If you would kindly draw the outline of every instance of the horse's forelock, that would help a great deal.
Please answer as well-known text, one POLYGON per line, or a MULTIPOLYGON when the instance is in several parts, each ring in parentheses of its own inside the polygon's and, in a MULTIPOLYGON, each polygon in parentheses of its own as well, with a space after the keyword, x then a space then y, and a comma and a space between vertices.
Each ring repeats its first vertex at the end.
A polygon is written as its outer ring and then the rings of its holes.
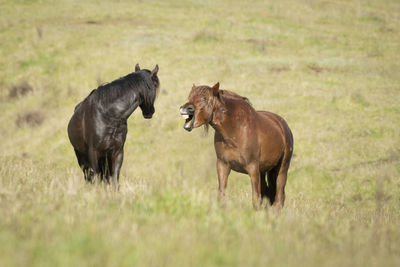
POLYGON ((207 94, 212 89, 208 86, 196 86, 198 87, 193 87, 191 90, 190 95, 189 93, 189 98, 195 96, 195 95, 199 95, 199 96, 207 94))
POLYGON ((156 81, 158 85, 155 85, 151 76, 150 77, 151 72, 146 69, 141 70, 143 71, 140 76, 138 90, 140 94, 143 98, 145 105, 153 105, 156 98, 158 94, 159 88, 159 83, 158 76, 156 81))
POLYGON ((147 73, 145 74, 149 74, 150 76, 151 81, 153 82, 153 86, 155 87, 155 100, 159 94, 160 88, 160 82, 158 77, 156 73, 153 77, 151 74, 153 73, 151 71, 147 69, 142 69, 147 73))

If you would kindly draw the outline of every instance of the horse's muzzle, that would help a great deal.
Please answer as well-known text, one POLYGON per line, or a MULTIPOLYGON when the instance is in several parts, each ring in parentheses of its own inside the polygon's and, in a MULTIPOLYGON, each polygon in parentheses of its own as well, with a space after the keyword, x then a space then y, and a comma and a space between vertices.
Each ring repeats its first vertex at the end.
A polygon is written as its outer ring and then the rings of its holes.
POLYGON ((146 119, 151 119, 153 115, 154 114, 148 115, 144 115, 143 113, 143 117, 146 119))
POLYGON ((142 114, 145 119, 150 119, 154 116, 153 115, 155 112, 154 108, 149 111, 150 112, 146 111, 144 112, 142 108, 142 114))
POLYGON ((180 113, 185 120, 184 127, 185 130, 190 131, 194 128, 193 127, 195 119, 195 110, 193 107, 189 106, 181 106, 179 112, 180 110, 180 113))

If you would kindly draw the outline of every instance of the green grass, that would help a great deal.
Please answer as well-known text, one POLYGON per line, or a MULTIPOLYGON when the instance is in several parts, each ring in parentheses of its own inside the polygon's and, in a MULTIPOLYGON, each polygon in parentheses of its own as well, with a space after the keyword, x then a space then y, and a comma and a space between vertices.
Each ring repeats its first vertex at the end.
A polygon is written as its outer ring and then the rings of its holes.
POLYGON ((394 0, 348 1, 110 1, 32 1, 0 1, 0 266, 9 266, 341 266, 400 266, 400 92, 400 3, 394 0), (252 209, 250 179, 234 172, 230 175, 225 205, 218 205, 213 130, 206 137, 200 129, 187 133, 177 110, 185 101, 193 83, 211 85, 218 81, 223 89, 229 89, 248 97, 256 108, 276 112, 286 119, 294 133, 295 149, 286 189, 287 197, 284 210, 278 215, 270 210, 256 212, 252 209), (107 187, 86 185, 67 137, 66 126, 76 104, 100 83, 110 81, 133 71, 137 61, 143 69, 160 65, 161 91, 156 103, 156 113, 152 120, 144 120, 139 110, 130 119, 119 193, 114 192, 107 187), (40 126, 16 125, 16 119, 30 111, 42 112, 46 119, 40 126), (35 90, 17 98, 9 97, 10 89, 22 81, 27 81, 35 90))

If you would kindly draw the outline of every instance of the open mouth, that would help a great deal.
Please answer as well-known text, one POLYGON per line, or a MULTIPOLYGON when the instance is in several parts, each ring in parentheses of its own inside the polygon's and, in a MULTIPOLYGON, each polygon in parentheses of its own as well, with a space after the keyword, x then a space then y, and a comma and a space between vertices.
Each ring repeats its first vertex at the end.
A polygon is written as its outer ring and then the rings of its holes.
POLYGON ((185 130, 190 131, 193 129, 194 119, 194 114, 192 115, 185 114, 181 116, 185 119, 184 128, 185 130))
POLYGON ((195 117, 194 113, 192 114, 190 114, 184 110, 181 110, 181 114, 184 119, 185 119, 184 128, 185 130, 190 131, 193 129, 194 121, 195 121, 195 117))

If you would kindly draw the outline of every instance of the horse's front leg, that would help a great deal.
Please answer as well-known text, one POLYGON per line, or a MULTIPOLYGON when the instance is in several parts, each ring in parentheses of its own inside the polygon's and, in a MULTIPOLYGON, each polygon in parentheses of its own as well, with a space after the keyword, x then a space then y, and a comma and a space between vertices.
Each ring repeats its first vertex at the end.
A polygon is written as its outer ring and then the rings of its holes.
POLYGON ((246 169, 251 179, 252 189, 252 199, 253 207, 257 210, 261 208, 262 201, 261 192, 260 173, 259 168, 259 164, 257 163, 258 164, 253 163, 255 164, 249 164, 246 169))
POLYGON ((119 178, 120 170, 122 165, 123 159, 123 149, 116 151, 112 154, 112 165, 111 176, 112 174, 111 181, 112 185, 115 191, 119 189, 119 178))
POLYGON ((231 168, 227 163, 219 159, 218 158, 216 164, 217 170, 219 186, 218 191, 218 196, 219 200, 220 200, 224 199, 225 195, 225 191, 227 186, 227 182, 229 174, 230 174, 231 168))

